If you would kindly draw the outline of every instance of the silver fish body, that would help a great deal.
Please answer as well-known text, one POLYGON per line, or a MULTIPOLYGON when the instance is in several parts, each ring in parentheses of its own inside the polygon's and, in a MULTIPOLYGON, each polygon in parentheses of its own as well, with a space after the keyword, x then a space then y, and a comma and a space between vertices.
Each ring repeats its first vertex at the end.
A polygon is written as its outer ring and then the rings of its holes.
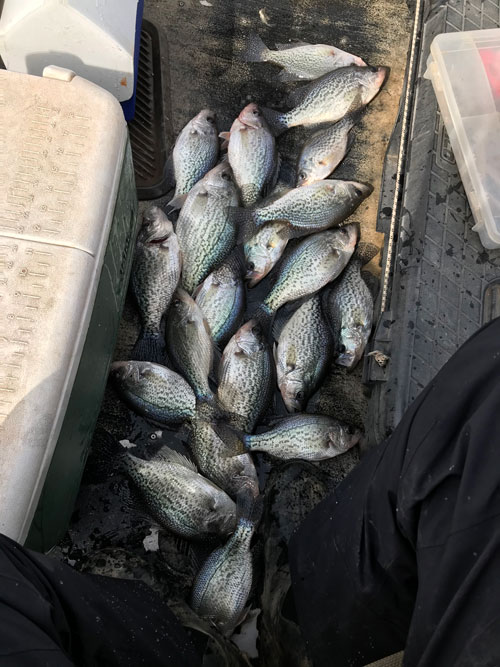
POLYGON ((176 183, 175 198, 187 194, 198 181, 211 169, 216 165, 219 152, 219 143, 215 113, 208 109, 204 109, 188 122, 177 138, 173 151, 173 164, 176 183))
POLYGON ((216 344, 225 343, 233 334, 237 328, 243 314, 245 306, 245 293, 240 262, 231 256, 221 266, 206 277, 196 294, 195 300, 207 319, 213 339, 216 344))
POLYGON ((314 295, 298 308, 282 329, 275 351, 278 386, 285 404, 289 412, 302 411, 311 395, 318 387, 327 369, 331 356, 331 338, 328 326, 323 316, 320 295, 314 295))
POLYGON ((316 231, 322 231, 339 224, 355 211, 359 204, 374 191, 372 186, 354 181, 347 181, 331 179, 315 182, 305 186, 292 189, 278 199, 267 205, 259 206, 252 210, 241 214, 251 224, 261 227, 267 222, 279 220, 288 222, 290 226, 289 235, 293 237, 300 237, 316 231))
POLYGON ((152 516, 164 527, 188 539, 203 539, 213 535, 226 536, 234 530, 236 519, 236 505, 225 492, 197 472, 195 465, 178 453, 171 450, 157 454, 152 460, 143 460, 128 453, 124 455, 123 467, 139 492, 152 516))
POLYGON ((253 103, 245 107, 234 122, 229 133, 228 158, 236 182, 240 190, 243 206, 250 206, 257 202, 260 197, 271 188, 277 176, 278 158, 274 137, 269 128, 266 121, 257 105, 253 103))
POLYGON ((282 256, 288 242, 288 238, 286 233, 287 223, 280 220, 263 225, 244 245, 246 273, 245 277, 248 282, 249 287, 253 287, 268 274, 282 256))
POLYGON ((202 419, 197 419, 192 422, 189 438, 189 446, 200 472, 226 492, 231 497, 235 499, 245 486, 255 496, 259 495, 259 487, 257 475, 251 456, 247 454, 236 456, 229 456, 229 449, 210 423, 202 419))
POLYGON ((363 67, 353 65, 338 69, 307 85, 295 95, 295 99, 299 99, 298 104, 288 112, 278 112, 268 109, 264 111, 266 118, 272 129, 276 134, 292 127, 333 123, 343 118, 346 114, 358 111, 368 104, 376 95, 387 77, 389 70, 385 67, 363 67))
POLYGON ((208 378, 212 368, 213 360, 213 341, 208 323, 201 309, 191 297, 179 287, 174 294, 167 319, 166 333, 167 349, 170 358, 189 383, 198 399, 212 399, 212 392, 209 385, 208 378))
POLYGON ((189 193, 178 218, 176 229, 183 257, 183 268, 181 280, 182 287, 191 294, 210 272, 218 267, 231 252, 236 242, 236 224, 230 210, 238 205, 238 196, 230 167, 226 162, 222 162, 209 172, 189 193))
POLYGON ((217 396, 219 404, 229 415, 229 420, 232 425, 246 432, 252 432, 255 427, 269 406, 272 398, 274 377, 274 366, 271 351, 261 327, 257 320, 250 320, 241 327, 231 339, 224 350, 220 364, 219 381, 217 396))
POLYGON ((158 361, 164 344, 160 328, 162 317, 168 308, 173 294, 179 281, 181 273, 182 261, 178 240, 172 224, 165 214, 158 207, 153 206, 144 213, 143 224, 138 236, 131 276, 131 288, 137 303, 142 323, 141 335, 134 349, 134 359, 158 361))
POLYGON ((155 363, 135 361, 121 361, 111 363, 110 376, 120 396, 134 411, 155 422, 162 424, 173 424, 188 421, 194 417, 196 406, 196 397, 188 383, 178 374, 164 366, 155 363))
POLYGON ((191 598, 191 605, 194 611, 200 616, 211 620, 223 635, 227 636, 231 635, 238 623, 242 621, 246 604, 251 590, 253 578, 253 566, 250 548, 257 521, 251 515, 251 511, 241 511, 240 495, 237 508, 238 516, 236 530, 224 546, 215 550, 208 558, 202 567, 194 581, 191 598))
POLYGON ((373 321, 373 297, 361 274, 361 261, 355 259, 350 262, 339 280, 324 296, 324 309, 333 331, 336 363, 351 369, 355 367, 361 358, 368 342, 371 333, 373 321))
POLYGON ((313 134, 304 145, 299 156, 297 171, 297 186, 304 186, 326 178, 333 172, 345 156, 352 142, 350 131, 355 123, 353 115, 348 115, 333 125, 313 134))
POLYGON ((280 459, 300 459, 312 461, 319 461, 334 457, 345 452, 359 442, 362 433, 356 429, 328 416, 308 414, 299 414, 277 420, 272 428, 264 433, 243 436, 244 445, 250 451, 260 451, 280 459))
POLYGON ((358 234, 357 225, 350 224, 340 228, 311 235, 300 242, 298 246, 293 250, 280 267, 276 282, 272 289, 262 303, 261 310, 269 316, 274 315, 280 307, 287 303, 315 293, 338 276, 342 272, 353 253, 357 240, 358 234))
POLYGON ((245 60, 249 62, 269 62, 283 68, 287 75, 280 78, 287 81, 316 79, 335 69, 353 64, 361 66, 366 65, 361 58, 330 45, 301 43, 297 45, 293 43, 287 44, 277 44, 277 52, 267 48, 259 36, 254 33, 250 35, 244 56, 245 60))

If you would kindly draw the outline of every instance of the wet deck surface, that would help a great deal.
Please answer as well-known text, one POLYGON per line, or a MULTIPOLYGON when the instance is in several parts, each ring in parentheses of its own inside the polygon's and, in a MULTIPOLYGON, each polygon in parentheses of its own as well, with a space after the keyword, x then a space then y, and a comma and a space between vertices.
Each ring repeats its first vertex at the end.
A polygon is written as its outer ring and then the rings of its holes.
MULTIPOLYGON (((193 0, 146 0, 145 16, 159 27, 169 51, 163 59, 170 86, 164 89, 165 102, 174 136, 201 108, 210 107, 217 111, 219 130, 227 130, 242 107, 250 101, 278 108, 283 106, 290 87, 280 84, 276 76, 279 70, 268 64, 245 64, 237 59, 248 32, 257 31, 268 45, 293 40, 335 44, 362 57, 371 64, 391 66, 391 77, 380 94, 370 105, 357 130, 354 146, 334 176, 371 182, 376 190, 356 212, 352 219, 361 222, 361 239, 382 246, 383 237, 375 231, 378 196, 385 151, 397 114, 405 66, 411 18, 405 0, 283 0, 264 6, 263 1, 193 0), (269 25, 263 24, 261 9, 269 25)), ((209 548, 195 548, 162 530, 159 541, 150 537, 151 523, 131 511, 126 484, 119 478, 101 474, 90 461, 68 536, 55 553, 81 570, 145 579, 166 597, 185 624, 200 626, 183 601, 189 591, 198 563, 209 548)), ((266 509, 256 546, 254 607, 259 608, 259 655, 254 665, 307 665, 297 627, 282 614, 282 607, 289 585, 286 546, 289 535, 306 513, 340 481, 359 459, 356 450, 319 465, 295 462, 273 467, 260 457, 262 477, 266 479, 266 509)), ((160 431, 126 409, 109 387, 98 423, 119 439, 137 443, 139 455, 147 457, 165 443, 183 450, 182 440, 171 431, 160 431)), ((320 391, 311 402, 308 410, 329 414, 358 426, 363 424, 367 405, 358 368, 352 375, 334 366, 320 391)), ((137 314, 131 300, 127 300, 114 359, 128 359, 139 330, 137 314)), ((215 665, 222 665, 223 656, 232 664, 248 664, 227 642, 211 642, 215 665)), ((288 161, 294 161, 304 134, 295 130, 285 134, 278 145, 288 161)), ((379 270, 377 257, 371 264, 374 274, 379 270)))

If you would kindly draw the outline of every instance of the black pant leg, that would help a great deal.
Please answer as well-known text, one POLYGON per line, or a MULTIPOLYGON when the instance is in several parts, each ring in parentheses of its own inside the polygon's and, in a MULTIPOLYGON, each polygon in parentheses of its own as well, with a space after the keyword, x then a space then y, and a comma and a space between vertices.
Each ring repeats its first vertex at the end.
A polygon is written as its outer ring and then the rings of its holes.
POLYGON ((80 574, 59 561, 25 549, 6 537, 0 535, 0 664, 9 667, 36 667, 44 665, 51 667, 68 667, 73 664, 84 667, 135 667, 141 665, 152 667, 168 666, 177 667, 192 667, 201 665, 201 661, 184 629, 160 598, 145 585, 139 582, 80 574))
POLYGON ((405 648, 405 664, 431 667, 500 665, 500 525, 500 320, 495 321, 476 334, 458 351, 408 411, 392 437, 369 453, 330 498, 325 499, 306 519, 290 542, 290 559, 295 600, 301 626, 315 665, 362 665, 405 648))

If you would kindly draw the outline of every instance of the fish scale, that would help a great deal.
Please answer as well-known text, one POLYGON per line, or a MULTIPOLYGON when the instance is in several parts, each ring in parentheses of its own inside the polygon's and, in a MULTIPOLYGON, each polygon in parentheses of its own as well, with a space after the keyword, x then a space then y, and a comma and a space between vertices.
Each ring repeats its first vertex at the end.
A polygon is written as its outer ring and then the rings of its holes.
POLYGON ((272 399, 274 367, 271 351, 260 327, 255 320, 250 320, 239 329, 229 342, 223 352, 220 370, 220 380, 217 395, 220 404, 229 414, 229 420, 235 427, 251 433, 267 409, 272 399))
POLYGON ((317 182, 291 190, 277 200, 266 206, 261 206, 246 214, 258 225, 262 225, 266 222, 276 220, 287 220, 293 229, 289 232, 293 236, 299 236, 326 229, 341 222, 353 212, 359 205, 373 190, 371 186, 353 181, 346 181, 331 179, 317 182))
POLYGON ((280 269, 276 283, 261 305, 265 313, 272 315, 284 304, 315 293, 341 273, 352 255, 357 239, 357 227, 353 225, 347 225, 342 228, 319 233, 306 238, 298 245, 286 259, 280 269))
POLYGON ((192 422, 189 440, 189 445, 197 464, 199 471, 225 491, 234 499, 244 486, 251 489, 253 495, 257 496, 259 492, 259 487, 256 470, 250 455, 244 454, 237 456, 229 456, 227 446, 215 431, 209 422, 201 419, 196 419, 192 422))
POLYGON ((249 451, 261 451, 280 459, 288 459, 299 458, 305 460, 319 461, 336 456, 345 452, 359 441, 361 432, 346 425, 333 418, 321 415, 305 414, 297 414, 277 421, 269 431, 255 435, 244 435, 243 440, 244 444, 249 451))
POLYGON ((361 357, 368 341, 371 332, 373 319, 373 297, 361 274, 362 261, 356 258, 350 262, 338 283, 325 295, 325 310, 333 331, 337 362, 350 368, 354 367, 361 357), (341 345, 345 348, 343 352, 341 345))
POLYGON ((227 340, 234 332, 243 313, 245 302, 245 292, 241 274, 241 268, 237 259, 229 258, 205 279, 196 295, 196 302, 204 313, 210 328, 214 342, 218 344, 227 340))
POLYGON ((215 121, 215 113, 209 110, 202 110, 183 128, 176 141, 173 152, 173 161, 176 184, 175 197, 187 194, 196 183, 216 164, 219 152, 219 143, 217 129, 215 121), (212 122, 208 122, 207 118, 213 118, 212 122))
POLYGON ((201 539, 215 534, 226 535, 234 528, 236 516, 236 505, 225 492, 199 474, 193 464, 176 452, 165 454, 159 454, 147 461, 128 454, 124 455, 123 465, 126 472, 140 492, 148 508, 161 525, 186 538, 201 539))
POLYGON ((315 295, 300 306, 284 326, 279 338, 276 350, 277 381, 286 407, 290 411, 303 409, 310 395, 314 392, 325 373, 331 356, 330 351, 331 339, 328 327, 324 319, 321 308, 321 299, 320 295, 315 295))
POLYGON ((238 205, 238 197, 235 185, 232 181, 230 167, 225 163, 221 163, 207 174, 190 192, 182 209, 177 223, 176 230, 183 256, 183 268, 181 280, 182 287, 191 294, 210 272, 223 262, 236 244, 236 227, 230 209, 238 205))

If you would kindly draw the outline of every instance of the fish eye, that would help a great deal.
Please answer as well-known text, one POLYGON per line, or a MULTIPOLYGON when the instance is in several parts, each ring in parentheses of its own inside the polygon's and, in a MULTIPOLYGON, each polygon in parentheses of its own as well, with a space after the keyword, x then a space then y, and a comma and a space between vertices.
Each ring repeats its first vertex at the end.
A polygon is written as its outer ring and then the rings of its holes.
POLYGON ((376 73, 377 73, 378 70, 377 67, 371 66, 370 65, 369 69, 371 72, 376 73))
POLYGON ((255 269, 255 265, 254 262, 250 261, 246 263, 246 266, 247 270, 252 271, 255 269))
POLYGON ((207 116, 206 118, 207 122, 212 123, 216 122, 215 121, 214 117, 212 116, 207 116))
POLYGON ((221 173, 221 177, 223 180, 230 181, 231 179, 231 177, 229 173, 230 172, 224 171, 221 173))
POLYGON ((260 334, 260 326, 258 325, 254 325, 252 328, 252 332, 255 336, 256 335, 260 334))
POLYGON ((363 192, 359 189, 360 188, 354 187, 354 192, 356 196, 361 197, 363 196, 363 192))
POLYGON ((342 344, 341 346, 340 344, 339 350, 340 354, 342 354, 346 352, 346 346, 342 344))
POLYGON ((255 109, 252 111, 253 115, 260 116, 261 114, 261 113, 259 109, 255 109))
POLYGON ((174 307, 179 307, 181 304, 181 299, 177 298, 176 297, 173 302, 174 307))
POLYGON ((304 398, 304 391, 302 390, 300 390, 296 393, 295 398, 298 400, 303 400, 304 398))
POLYGON ((298 174, 298 178, 302 180, 306 178, 307 176, 306 172, 301 170, 298 174))
POLYGON ((346 428, 347 433, 350 435, 354 435, 355 431, 355 428, 351 425, 347 425, 346 428))

